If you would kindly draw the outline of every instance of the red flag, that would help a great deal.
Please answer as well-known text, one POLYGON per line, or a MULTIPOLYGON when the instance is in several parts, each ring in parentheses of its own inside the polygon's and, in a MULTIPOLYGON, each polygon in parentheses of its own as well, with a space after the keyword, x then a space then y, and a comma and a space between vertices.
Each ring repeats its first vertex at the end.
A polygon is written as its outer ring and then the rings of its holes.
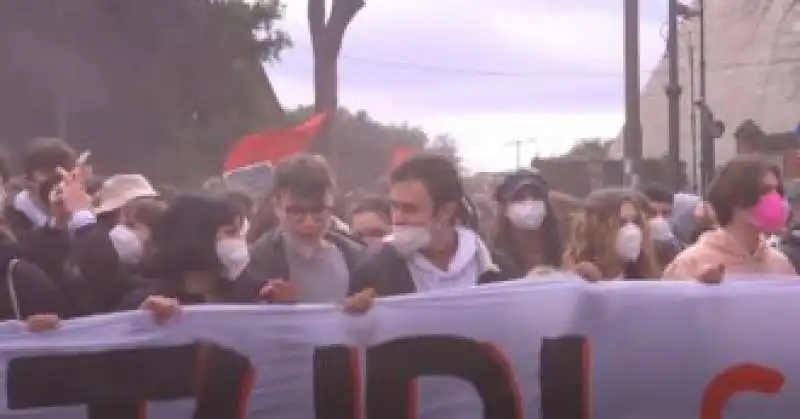
POLYGON ((416 152, 413 148, 405 146, 399 146, 392 151, 389 162, 389 172, 393 171, 397 167, 404 162, 416 152))
POLYGON ((301 124, 284 130, 276 131, 271 130, 248 135, 239 140, 231 150, 227 157, 223 166, 223 172, 227 173, 240 168, 268 162, 276 162, 286 156, 307 150, 311 141, 319 131, 326 118, 326 113, 317 113, 301 124))

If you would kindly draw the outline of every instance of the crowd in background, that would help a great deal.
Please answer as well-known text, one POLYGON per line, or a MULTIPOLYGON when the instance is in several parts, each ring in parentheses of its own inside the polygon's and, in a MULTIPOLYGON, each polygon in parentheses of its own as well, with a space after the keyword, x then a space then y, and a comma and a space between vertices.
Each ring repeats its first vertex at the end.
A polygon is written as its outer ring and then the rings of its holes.
POLYGON ((33 141, 24 155, 13 158, 23 168, 20 174, 10 172, 11 156, 0 161, 4 205, 0 225, 0 272, 5 276, 0 291, 0 320, 20 320, 33 332, 57 328, 61 319, 138 309, 151 311, 159 323, 167 320, 184 305, 212 303, 290 304, 295 303, 338 303, 350 314, 368 311, 381 297, 478 286, 497 282, 542 279, 555 272, 568 272, 587 281, 642 280, 691 280, 714 284, 743 275, 750 279, 795 275, 800 258, 800 230, 793 230, 779 169, 756 155, 737 156, 719 168, 704 197, 672 192, 655 184, 635 189, 601 189, 580 201, 553 190, 534 167, 506 174, 489 196, 468 193, 457 166, 446 156, 423 153, 409 157, 392 170, 384 192, 373 197, 341 193, 324 157, 301 153, 277 162, 270 190, 244 192, 217 182, 194 192, 154 186, 143 174, 96 175, 68 144, 54 138, 33 141))

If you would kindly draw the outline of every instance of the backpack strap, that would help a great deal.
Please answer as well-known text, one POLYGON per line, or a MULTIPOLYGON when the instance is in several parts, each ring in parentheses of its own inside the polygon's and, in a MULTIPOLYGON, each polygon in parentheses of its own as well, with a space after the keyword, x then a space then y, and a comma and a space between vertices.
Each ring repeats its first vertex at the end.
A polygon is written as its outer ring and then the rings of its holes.
POLYGON ((6 275, 6 283, 8 290, 9 298, 16 320, 22 320, 18 297, 16 289, 14 276, 14 272, 19 262, 19 259, 10 259, 8 265, 6 275))

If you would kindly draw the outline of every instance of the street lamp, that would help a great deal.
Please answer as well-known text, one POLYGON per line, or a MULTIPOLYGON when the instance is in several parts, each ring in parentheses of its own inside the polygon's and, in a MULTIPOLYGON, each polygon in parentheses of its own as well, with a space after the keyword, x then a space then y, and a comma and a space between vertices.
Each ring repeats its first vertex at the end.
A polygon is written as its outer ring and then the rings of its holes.
POLYGON ((625 185, 631 187, 637 187, 639 167, 642 156, 642 133, 640 109, 640 81, 639 18, 639 0, 624 0, 623 37, 624 86, 625 106, 625 122, 623 128, 623 141, 624 157, 623 164, 625 185))
POLYGON ((516 167, 518 171, 522 166, 521 156, 522 146, 525 144, 534 144, 538 141, 535 139, 526 139, 524 140, 518 140, 512 141, 506 144, 506 145, 515 147, 516 157, 516 167))
POLYGON ((668 82, 664 89, 668 99, 668 150, 670 179, 673 190, 677 192, 681 186, 680 129, 680 97, 682 93, 679 77, 679 65, 678 24, 679 18, 690 19, 700 15, 699 11, 676 0, 669 0, 668 17, 667 51, 668 65, 668 82))

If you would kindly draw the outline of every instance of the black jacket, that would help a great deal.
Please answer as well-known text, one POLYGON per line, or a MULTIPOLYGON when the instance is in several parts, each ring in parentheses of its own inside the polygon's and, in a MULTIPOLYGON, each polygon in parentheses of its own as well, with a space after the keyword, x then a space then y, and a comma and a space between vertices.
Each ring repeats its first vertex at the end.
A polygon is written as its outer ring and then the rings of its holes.
MULTIPOLYGON (((251 262, 247 269, 254 277, 260 279, 264 283, 273 279, 291 280, 291 274, 286 255, 285 240, 280 231, 276 229, 265 234, 253 243, 250 247, 251 262)), ((343 233, 332 230, 325 235, 325 239, 332 243, 341 251, 350 274, 350 283, 353 284, 353 273, 363 259, 365 248, 361 243, 343 233)))
MULTIPOLYGON (((121 300, 117 310, 136 310, 148 297, 157 296, 175 298, 183 305, 202 304, 206 302, 193 295, 183 292, 179 278, 169 278, 163 277, 150 280, 131 292, 121 300)), ((254 279, 246 270, 236 280, 231 280, 220 278, 222 303, 231 304, 237 304, 256 303, 260 302, 259 292, 262 282, 254 279)))
POLYGON ((84 315, 113 312, 130 293, 147 285, 145 278, 148 274, 122 264, 109 236, 111 226, 99 222, 90 226, 85 227, 74 238, 69 262, 67 266, 71 280, 70 286, 73 298, 84 315))
POLYGON ((12 244, 2 244, 0 248, 0 295, 0 320, 11 320, 17 318, 13 305, 12 288, 15 295, 22 320, 33 314, 57 314, 62 317, 68 316, 67 305, 63 299, 62 294, 56 285, 46 274, 42 269, 28 261, 19 259, 19 251, 12 244), (19 260, 11 272, 11 279, 8 275, 9 265, 12 260, 19 260))
POLYGON ((790 230, 781 243, 780 250, 785 254, 792 264, 796 272, 800 273, 800 225, 790 230))
MULTIPOLYGON (((374 289, 379 296, 390 296, 415 293, 416 288, 407 265, 407 261, 392 245, 383 245, 371 250, 371 251, 352 276, 350 291, 351 295, 369 288, 374 289)), ((504 281, 510 279, 498 270, 487 270, 478 277, 478 284, 484 284, 504 281)))
POLYGON ((492 252, 492 258, 495 263, 502 273, 506 278, 520 278, 525 277, 528 273, 528 271, 524 269, 507 253, 497 249, 492 252))

